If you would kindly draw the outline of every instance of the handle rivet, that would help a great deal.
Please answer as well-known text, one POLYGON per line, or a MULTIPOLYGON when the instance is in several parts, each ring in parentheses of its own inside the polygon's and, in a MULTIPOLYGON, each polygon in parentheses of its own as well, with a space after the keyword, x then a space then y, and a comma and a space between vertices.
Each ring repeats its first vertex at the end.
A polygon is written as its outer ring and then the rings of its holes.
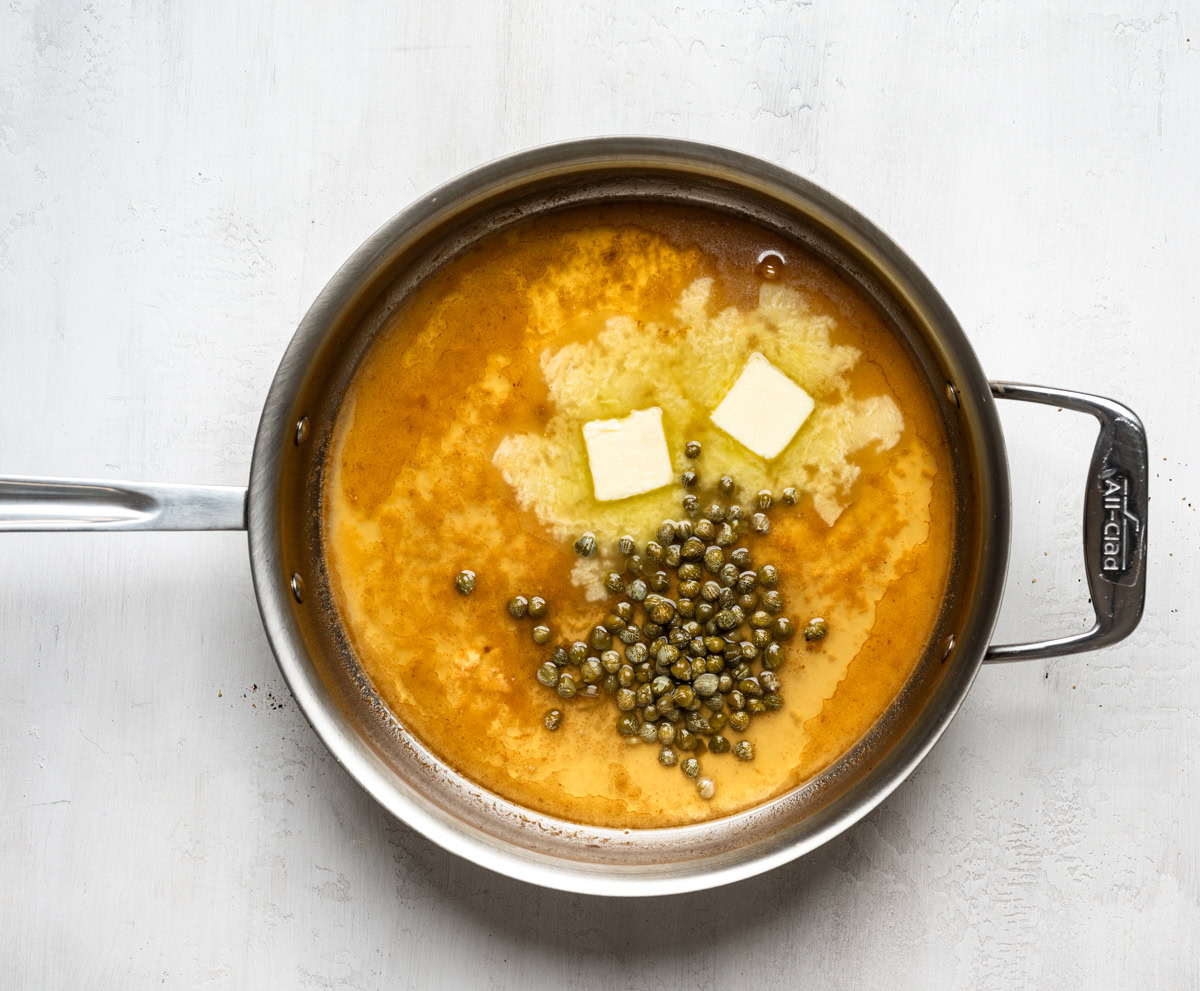
POLYGON ((295 444, 299 446, 305 442, 309 436, 310 428, 309 418, 303 415, 297 423, 295 428, 294 439, 295 444))
POLYGON ((953 384, 947 381, 946 386, 946 395, 948 399, 956 408, 960 408, 960 402, 957 390, 953 384))
POLYGON ((292 573, 290 580, 290 585, 294 598, 298 603, 302 603, 304 598, 305 588, 303 580, 298 573, 292 573))
POLYGON ((942 657, 943 662, 947 659, 952 651, 956 641, 955 635, 951 634, 946 639, 944 642, 944 647, 942 657))

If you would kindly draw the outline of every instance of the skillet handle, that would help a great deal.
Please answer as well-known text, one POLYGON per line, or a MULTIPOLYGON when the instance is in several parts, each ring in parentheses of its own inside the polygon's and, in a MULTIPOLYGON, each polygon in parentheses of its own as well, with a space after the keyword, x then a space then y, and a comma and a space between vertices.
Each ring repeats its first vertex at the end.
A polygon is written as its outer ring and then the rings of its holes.
POLYGON ((221 530, 246 530, 246 489, 242 487, 174 484, 18 476, 0 476, 0 531, 221 530))
POLYGON ((1098 419, 1100 428, 1088 475, 1084 504, 1083 536, 1087 579, 1097 620, 1088 632, 1045 641, 1021 644, 991 645, 985 655, 984 662, 1007 662, 1079 653, 1116 643, 1129 635, 1140 622, 1145 602, 1148 499, 1148 443, 1142 423, 1130 409, 1112 400, 1088 394, 1006 382, 993 382, 990 387, 995 398, 1027 401, 1089 413, 1098 419))

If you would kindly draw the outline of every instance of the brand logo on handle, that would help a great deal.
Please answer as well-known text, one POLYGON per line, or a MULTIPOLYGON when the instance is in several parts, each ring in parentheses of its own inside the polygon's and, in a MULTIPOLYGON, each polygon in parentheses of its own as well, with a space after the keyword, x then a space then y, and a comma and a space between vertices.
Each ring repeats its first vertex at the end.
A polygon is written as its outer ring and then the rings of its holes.
POLYGON ((1101 571, 1110 576, 1124 575, 1129 569, 1131 552, 1142 522, 1130 508, 1131 490, 1130 476, 1126 473, 1110 467, 1100 474, 1099 481, 1102 503, 1101 552, 1101 571))

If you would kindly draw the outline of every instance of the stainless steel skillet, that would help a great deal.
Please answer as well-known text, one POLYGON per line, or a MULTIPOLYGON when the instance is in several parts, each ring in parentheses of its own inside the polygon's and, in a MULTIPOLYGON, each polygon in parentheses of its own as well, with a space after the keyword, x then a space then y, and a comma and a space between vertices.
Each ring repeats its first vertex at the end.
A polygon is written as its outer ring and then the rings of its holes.
POLYGON ((451 181, 394 217, 356 251, 318 296, 284 354, 264 405, 247 488, 0 477, 0 530, 247 529, 252 572, 263 623, 282 672, 313 728, 344 767, 382 806, 438 844, 491 869, 541 885, 596 894, 643 895, 700 889, 747 877, 802 855, 849 827, 884 799, 917 765, 954 717, 982 662, 1030 659, 1099 648, 1128 636, 1141 618, 1145 591, 1148 453, 1142 424, 1128 408, 1102 397, 1006 383, 989 383, 955 317, 911 259, 870 222, 818 186, 758 159, 710 146, 656 138, 602 138, 533 149, 487 165, 451 181), (433 270, 484 236, 527 216, 570 206, 618 201, 665 201, 696 204, 756 221, 801 243, 862 289, 909 350, 938 399, 954 452, 958 494, 955 568, 937 630, 914 673, 887 712, 854 748, 814 780, 760 808, 702 825, 659 830, 596 829, 556 820, 509 803, 458 775, 400 726, 372 689, 351 649, 332 602, 323 562, 319 516, 325 455, 341 397, 359 360, 398 303, 433 270), (1086 481, 1083 544, 1096 621, 1089 632, 1025 645, 991 645, 1008 562, 1010 515, 1009 475, 995 398, 1020 399, 1094 414, 1101 428, 1086 481))

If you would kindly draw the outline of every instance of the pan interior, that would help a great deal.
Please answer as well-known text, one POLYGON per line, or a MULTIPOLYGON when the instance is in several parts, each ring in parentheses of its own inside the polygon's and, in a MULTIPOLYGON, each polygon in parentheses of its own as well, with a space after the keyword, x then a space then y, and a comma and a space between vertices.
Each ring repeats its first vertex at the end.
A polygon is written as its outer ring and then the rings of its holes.
POLYGON ((980 435, 988 421, 970 402, 978 389, 978 369, 945 342, 962 333, 921 278, 910 282, 895 268, 889 241, 870 243, 854 225, 874 230, 850 212, 830 212, 794 179, 784 186, 724 169, 645 160, 634 162, 592 161, 466 185, 463 195, 427 200, 389 224, 358 253, 314 305, 282 366, 293 388, 274 397, 272 414, 291 424, 307 416, 308 437, 297 444, 289 431, 274 458, 278 522, 274 535, 280 583, 295 572, 304 582, 303 602, 288 601, 288 621, 296 654, 277 652, 295 690, 298 676, 311 678, 322 710, 317 718, 297 693, 319 733, 325 720, 334 720, 371 770, 376 798, 410 822, 418 808, 423 830, 439 830, 433 838, 505 870, 524 864, 535 881, 569 872, 584 889, 601 890, 623 879, 662 877, 667 889, 709 884, 695 880, 748 873, 747 863, 767 865, 812 847, 866 812, 913 767, 952 714, 974 675, 993 617, 988 527, 990 466, 979 462, 980 435), (356 366, 397 307, 430 273, 486 236, 529 216, 576 206, 640 201, 693 205, 729 213, 778 232, 830 264, 865 295, 905 345, 939 401, 954 456, 957 500, 954 568, 935 634, 907 683, 885 714, 853 749, 804 786, 758 808, 695 826, 635 831, 586 827, 531 812, 485 791, 445 766, 393 718, 368 681, 340 624, 324 562, 321 519, 323 473, 337 413, 356 366))

